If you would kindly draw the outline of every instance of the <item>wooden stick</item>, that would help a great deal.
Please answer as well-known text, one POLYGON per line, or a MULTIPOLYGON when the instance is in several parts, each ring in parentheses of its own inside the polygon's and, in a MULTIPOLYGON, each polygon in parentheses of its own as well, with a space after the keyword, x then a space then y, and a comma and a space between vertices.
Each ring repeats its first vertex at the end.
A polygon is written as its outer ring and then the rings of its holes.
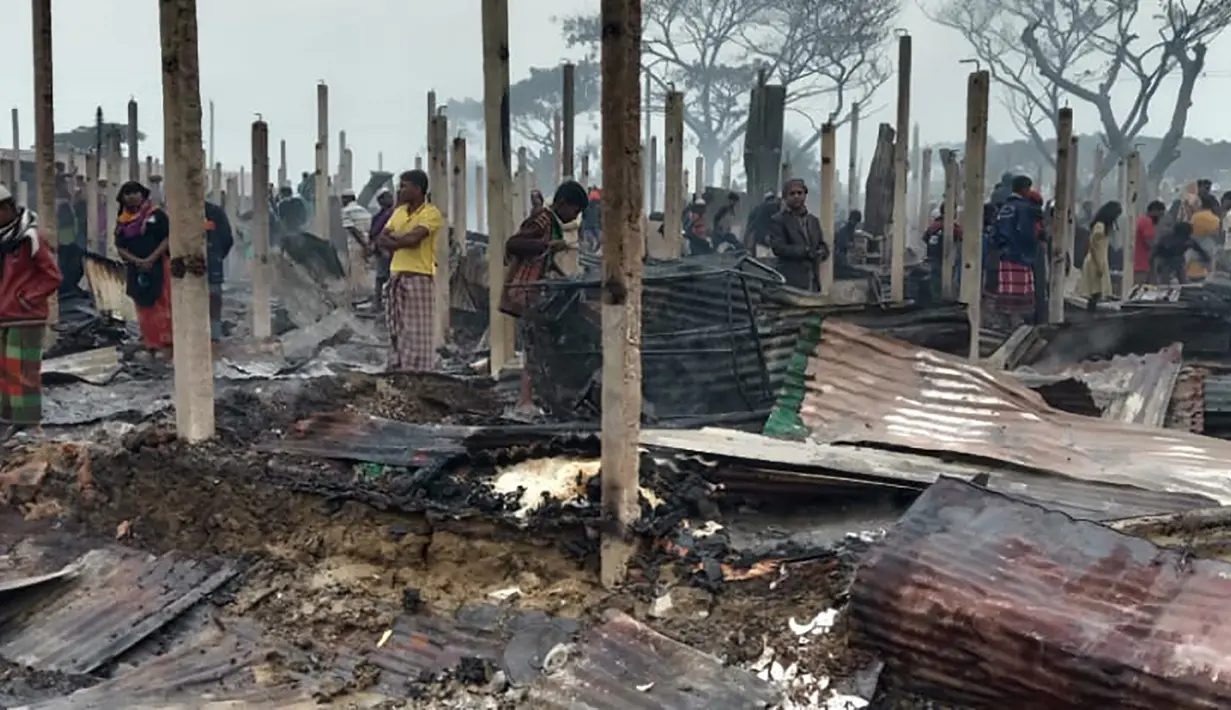
MULTIPOLYGON (((602 169, 605 185, 602 214, 603 254, 602 322, 602 507, 605 523, 601 543, 601 581, 609 589, 623 582, 637 543, 633 528, 639 517, 639 436, 642 405, 641 348, 641 319, 642 255, 644 248, 643 213, 643 169, 639 131, 640 99, 641 0, 602 0, 601 9, 603 32, 601 56, 602 85, 612 90, 602 92, 602 169)), ((671 203, 667 209, 678 211, 671 203)))
POLYGON ((849 183, 848 188, 848 210, 859 210, 858 161, 858 138, 860 111, 859 103, 855 102, 852 107, 850 122, 850 141, 847 178, 849 183))
POLYGON ((317 237, 327 242, 331 241, 329 210, 329 184, 328 180, 329 170, 329 93, 327 84, 320 82, 317 86, 317 135, 315 147, 315 203, 313 229, 317 237))
MULTIPOLYGON (((269 164, 269 138, 268 125, 262 120, 253 121, 251 135, 251 165, 253 185, 252 232, 253 260, 250 270, 252 282, 252 336, 259 341, 272 337, 271 311, 271 271, 269 261, 270 223, 269 164)), ((280 143, 285 148, 285 140, 280 143)), ((283 165, 279 171, 286 170, 283 165)))
MULTIPOLYGON (((277 174, 278 180, 278 188, 288 185, 287 144, 285 140, 280 140, 280 161, 277 174)), ((256 181, 255 170, 254 168, 254 183, 256 181)), ((254 197, 256 193, 254 184, 254 197)))
POLYGON ((683 235, 682 212, 685 208, 686 200, 684 192, 686 183, 683 179, 684 161, 683 155, 684 143, 684 97, 682 92, 671 91, 666 94, 664 138, 665 167, 664 171, 665 193, 663 209, 663 232, 665 244, 664 255, 671 259, 679 258, 683 252, 683 235))
POLYGON ((106 207, 107 225, 106 254, 113 259, 118 258, 112 236, 116 231, 118 213, 116 208, 118 193, 123 181, 124 168, 121 153, 121 137, 119 133, 113 131, 106 138, 105 145, 107 182, 104 190, 106 207))
POLYGON ((167 160, 167 208, 171 220, 170 243, 176 425, 178 437, 191 443, 212 438, 215 432, 212 348, 209 339, 209 299, 206 275, 206 240, 204 224, 204 155, 201 132, 196 1, 192 0, 163 0, 159 3, 162 52, 162 68, 165 153, 167 160))
POLYGON ((917 233, 921 233, 929 226, 931 211, 930 196, 932 151, 931 147, 921 150, 919 171, 920 175, 918 183, 918 200, 917 233))
POLYGON ((1071 108, 1061 108, 1058 114, 1057 123, 1057 139, 1055 197, 1052 225, 1053 238, 1050 257, 1048 322, 1056 324, 1063 323, 1065 319, 1065 290, 1067 270, 1069 265, 1070 253, 1066 248, 1072 206, 1070 202, 1071 189, 1069 183, 1071 173, 1069 165, 1072 158, 1070 153, 1073 124, 1073 113, 1071 108))
MULTIPOLYGON (((58 244, 58 217, 56 207, 56 160, 54 140, 54 80, 51 0, 32 0, 33 42, 35 145, 35 172, 38 191, 38 211, 41 230, 54 244, 58 244)), ((57 339, 55 326, 58 321, 58 294, 54 292, 49 296, 44 345, 49 349, 57 339)))
POLYGON ((87 208, 86 213, 87 231, 86 250, 105 255, 106 251, 105 247, 100 249, 100 239, 103 225, 99 222, 99 207, 101 194, 99 182, 99 157, 93 153, 87 153, 85 157, 86 167, 86 194, 87 208))
POLYGON ((466 139, 460 136, 452 139, 452 151, 450 159, 452 204, 451 210, 453 237, 453 242, 458 248, 460 254, 465 255, 467 246, 466 238, 468 226, 467 191, 467 146, 466 139))
POLYGON ((131 99, 128 104, 128 114, 127 135, 126 139, 128 152, 128 180, 140 182, 140 163, 138 117, 138 105, 135 99, 131 99))
POLYGON ((567 62, 562 69, 562 142, 560 151, 562 160, 562 173, 565 180, 572 180, 575 176, 575 119, 576 115, 575 104, 575 65, 567 62))
POLYGON ((439 348, 446 342, 449 327, 450 285, 451 276, 449 227, 449 190, 450 174, 448 160, 448 132, 447 117, 437 114, 430 123, 431 137, 429 148, 432 169, 431 188, 433 203, 442 213, 443 233, 438 235, 435 245, 436 272, 433 281, 434 306, 433 311, 433 340, 435 347, 439 348))
POLYGON ((211 200, 214 204, 220 204, 222 187, 224 183, 222 177, 222 167, 221 163, 215 163, 212 170, 211 183, 216 186, 211 192, 212 197, 211 200))
POLYGON ((907 192, 910 118, 910 93, 912 50, 912 42, 909 34, 899 37, 899 46, 897 98, 897 111, 894 153, 894 196, 891 229, 891 300, 895 303, 902 303, 905 299, 905 268, 907 229, 907 192))
MULTIPOLYGON (((216 164, 215 117, 215 107, 214 102, 211 98, 208 103, 208 159, 206 166, 212 166, 216 164)), ((220 177, 220 172, 215 174, 211 174, 206 193, 209 200, 217 204, 218 200, 218 194, 222 189, 222 187, 215 178, 220 177)))
POLYGON ((956 258, 955 248, 957 243, 955 239, 960 183, 958 164, 955 153, 950 150, 941 150, 941 157, 945 179, 945 183, 941 269, 942 300, 951 301, 956 299, 954 279, 956 258))
POLYGON ((977 71, 969 74, 967 96, 967 121, 964 181, 963 250, 962 301, 967 304, 967 312, 970 325, 970 361, 978 361, 981 323, 982 262, 982 210, 985 182, 989 87, 990 77, 988 71, 977 71))
POLYGON ((486 150, 488 233, 488 273, 491 353, 489 360, 493 377, 497 377, 514 352, 513 321, 499 311, 505 276, 505 239, 514 232, 511 196, 511 134, 506 112, 509 98, 509 63, 508 0, 482 0, 482 21, 486 150))
POLYGON ((1142 162, 1140 153, 1135 148, 1127 157, 1127 200, 1123 206, 1125 214, 1125 231, 1122 236, 1122 253, 1123 257, 1121 289, 1121 301, 1128 301, 1134 286, 1136 266, 1135 261, 1135 235, 1140 206, 1139 194, 1142 162))
POLYGON ((835 213, 837 188, 835 159, 836 147, 836 128, 831 122, 826 122, 821 129, 820 219, 823 237, 829 256, 819 264, 819 281, 822 295, 831 295, 833 290, 835 245, 834 232, 836 225, 835 213))

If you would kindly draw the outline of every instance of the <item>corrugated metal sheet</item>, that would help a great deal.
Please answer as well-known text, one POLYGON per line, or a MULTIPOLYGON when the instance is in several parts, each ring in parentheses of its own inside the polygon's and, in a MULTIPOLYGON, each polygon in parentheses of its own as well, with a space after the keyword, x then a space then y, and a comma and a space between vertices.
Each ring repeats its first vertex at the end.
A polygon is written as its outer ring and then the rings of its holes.
POLYGON ((1079 380, 1089 387, 1095 402, 1102 410, 1102 417, 1114 421, 1144 424, 1153 427, 1162 427, 1181 366, 1181 345, 1176 343, 1152 355, 1117 356, 1105 361, 1083 363, 1040 371, 1034 368, 1020 368, 1012 373, 1036 391, 1045 384, 1071 379, 1079 380))
POLYGON ((1175 343, 1181 343, 1186 358, 1223 357, 1231 348, 1231 326, 1226 319, 1196 312, 1171 312, 1149 310, 1145 311, 1101 315, 1086 322, 1035 326, 1006 353, 1002 367, 1011 370, 1027 365, 1044 372, 1065 367, 1072 363, 1094 360, 1106 360, 1118 355, 1154 353, 1175 343))
POLYGON ((535 708, 571 710, 746 710, 771 707, 782 701, 781 692, 744 669, 726 666, 719 660, 660 634, 621 612, 609 613, 605 623, 592 629, 577 650, 577 658, 560 670, 549 674, 531 687, 529 698, 535 708))
POLYGON ((230 566, 193 560, 174 553, 157 557, 122 551, 94 550, 81 559, 79 576, 58 595, 51 595, 33 608, 11 606, 0 609, 0 657, 36 669, 78 674, 91 673, 121 653, 129 649, 220 587, 236 573, 230 566))
POLYGON ((112 346, 61 356, 43 361, 41 373, 44 381, 51 382, 67 380, 79 380, 95 385, 105 385, 121 370, 118 348, 112 346))
POLYGON ((506 643, 496 634, 463 626, 451 619, 428 615, 404 615, 395 620, 391 635, 382 646, 377 646, 379 638, 353 639, 348 645, 351 650, 345 651, 338 666, 345 669, 361 660, 382 670, 380 682, 383 687, 400 690, 409 684, 441 677, 458 669, 464 659, 480 659, 493 667, 499 667, 506 643))
POLYGON ((107 313, 124 320, 131 321, 136 319, 135 306, 126 292, 126 276, 125 267, 118 262, 114 262, 91 255, 87 255, 83 262, 86 277, 97 308, 100 312, 107 313))
POLYGON ((1022 503, 948 478, 925 492, 883 541, 869 552, 856 574, 849 609, 853 645, 881 657, 889 674, 908 689, 950 703, 981 707, 1023 707, 1074 710, 1093 708, 1201 710, 1231 707, 1231 621, 1222 610, 1231 591, 1231 564, 1190 558, 1181 551, 1163 550, 1148 541, 1022 503))
POLYGON ((77 574, 79 567, 76 563, 64 567, 59 570, 45 574, 33 575, 27 575, 15 570, 0 570, 0 593, 26 589, 53 581, 62 580, 77 574))
POLYGON ((1084 519, 1110 520, 1156 512, 1175 512, 1199 508, 1214 502, 1208 497, 1151 491, 1040 474, 1003 465, 990 465, 972 461, 953 461, 950 456, 879 450, 874 448, 789 441, 727 429, 705 428, 698 430, 642 430, 640 444, 713 457, 724 464, 713 468, 706 476, 728 487, 741 484, 741 490, 763 495, 808 491, 815 495, 826 489, 893 488, 924 490, 941 476, 980 481, 987 488, 1084 519), (759 474, 753 482, 747 474, 759 474))
POLYGON ((1055 411, 1010 374, 992 372, 961 359, 926 350, 831 319, 811 330, 812 354, 795 367, 765 431, 770 435, 807 436, 826 443, 868 443, 911 450, 945 452, 993 460, 1085 480, 1206 496, 1225 504, 1231 503, 1231 443, 1182 432, 1150 429, 1055 411))

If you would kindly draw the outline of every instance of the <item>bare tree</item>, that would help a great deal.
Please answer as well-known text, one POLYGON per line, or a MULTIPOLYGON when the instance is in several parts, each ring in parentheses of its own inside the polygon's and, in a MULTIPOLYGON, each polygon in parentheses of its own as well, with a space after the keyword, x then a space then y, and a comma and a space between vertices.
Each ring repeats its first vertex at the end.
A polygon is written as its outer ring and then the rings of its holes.
MULTIPOLYGON (((788 88, 788 104, 825 104, 816 112, 839 113, 847 110, 848 100, 860 100, 870 94, 888 78, 881 51, 899 7, 898 0, 664 0, 644 0, 643 68, 652 82, 651 102, 661 105, 665 93, 671 89, 683 91, 686 97, 685 122, 706 162, 706 182, 713 182, 713 169, 744 132, 747 118, 747 99, 760 71, 788 88)), ((596 13, 566 17, 560 23, 569 46, 581 45, 595 51, 602 35, 596 13)))

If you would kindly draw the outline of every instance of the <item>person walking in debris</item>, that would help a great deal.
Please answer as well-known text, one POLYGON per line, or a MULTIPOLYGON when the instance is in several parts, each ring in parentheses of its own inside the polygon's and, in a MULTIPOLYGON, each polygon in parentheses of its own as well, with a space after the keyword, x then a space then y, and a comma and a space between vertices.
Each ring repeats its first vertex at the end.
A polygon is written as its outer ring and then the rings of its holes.
MULTIPOLYGON (((931 221, 924 235, 926 247, 927 262, 931 271, 931 283, 934 295, 939 299, 943 270, 947 268, 954 272, 956 281, 956 275, 960 270, 960 248, 962 236, 961 224, 955 221, 953 229, 953 240, 952 263, 945 264, 943 259, 944 239, 944 222, 945 216, 943 202, 938 208, 935 218, 931 221)), ((841 255, 841 241, 837 247, 841 255)), ((859 211, 853 210, 853 215, 859 215, 859 211)), ((839 255, 837 263, 842 263, 842 259, 839 255)))
POLYGON ((1185 267, 1186 253, 1191 251, 1209 264, 1212 260, 1212 254, 1206 252, 1203 246, 1192 238, 1192 225, 1186 222, 1176 222, 1170 231, 1165 231, 1155 241, 1151 250, 1149 262, 1151 271, 1151 282, 1162 285, 1169 285, 1173 282, 1180 284, 1186 283, 1187 271, 1185 267))
POLYGON ((206 201, 204 210, 206 235, 211 342, 218 343, 222 338, 222 324, 223 288, 225 280, 225 262, 234 245, 234 234, 225 210, 219 205, 206 201))
POLYGON ((1112 295, 1109 254, 1110 241, 1123 210, 1121 204, 1116 201, 1110 201, 1098 209, 1090 226, 1090 248, 1082 268, 1082 288, 1087 300, 1087 307, 1090 312, 1095 312, 1098 302, 1112 295))
POLYGON ((1037 256, 1038 226, 1042 208, 1028 197, 1033 183, 1028 176, 1018 176, 1012 179, 1012 193, 997 210, 992 233, 992 246, 999 252, 997 285, 995 302, 997 311, 1009 320, 1011 326, 1021 325, 1035 312, 1035 291, 1034 262, 1037 256))
POLYGON ((1134 283, 1141 284, 1149 283, 1151 274, 1150 258, 1153 246, 1158 236, 1158 224, 1166 210, 1166 206, 1161 200, 1155 200, 1149 203, 1146 213, 1138 218, 1134 231, 1134 283))
POLYGON ((401 173, 399 180, 399 205, 393 212, 376 241, 377 247, 391 254, 390 278, 386 287, 385 302, 386 319, 391 341, 388 371, 430 371, 436 363, 433 345, 433 281, 435 274, 435 244, 443 223, 443 217, 438 208, 426 201, 429 185, 428 177, 421 169, 401 173))
POLYGON ((382 233, 396 206, 393 194, 388 188, 381 188, 376 197, 378 209, 372 217, 369 233, 371 235, 370 244, 376 263, 375 294, 374 299, 376 308, 378 312, 383 308, 383 299, 385 284, 389 281, 390 271, 391 255, 384 251, 376 248, 375 237, 382 233))
POLYGON ((39 231, 37 217, 34 213, 19 207, 10 191, 0 184, 0 443, 22 428, 39 425, 42 413, 41 365, 49 299, 61 285, 61 275, 52 243, 39 231))
POLYGON ((582 185, 574 181, 567 181, 558 186, 551 206, 529 216, 521 223, 518 232, 506 240, 506 259, 508 266, 499 311, 518 319, 518 335, 523 354, 521 392, 516 412, 524 416, 533 415, 536 411, 531 390, 530 366, 534 359, 525 320, 536 294, 528 285, 558 272, 553 256, 569 248, 563 232, 563 226, 576 220, 589 206, 589 199, 582 185))
MULTIPOLYGON (((739 195, 734 192, 728 192, 726 204, 721 207, 714 216, 713 225, 713 234, 716 240, 727 241, 735 241, 734 229, 735 219, 735 213, 739 203, 739 195)), ((743 248, 741 244, 739 248, 743 248)))
POLYGON ((171 294, 169 264, 169 217, 150 200, 151 191, 141 183, 130 181, 121 186, 117 199, 120 205, 115 233, 115 243, 118 253, 127 266, 127 293, 134 301, 143 342, 149 354, 156 358, 163 355, 169 360, 173 342, 171 312, 171 294))
POLYGON ((369 265, 369 259, 373 251, 370 239, 372 223, 372 214, 358 203, 355 191, 347 187, 341 194, 341 217, 342 225, 347 234, 347 272, 352 304, 357 304, 368 299, 373 281, 372 271, 369 265))
POLYGON ((822 227, 817 217, 809 212, 806 206, 807 188, 802 179, 791 179, 785 183, 783 193, 785 197, 783 210, 771 218, 769 239, 772 250, 778 261, 777 269, 783 276, 788 285, 810 291, 819 291, 819 264, 829 258, 829 252, 822 235, 822 227))
MULTIPOLYGON (((1218 214, 1219 207, 1218 201, 1211 193, 1198 193, 1197 200, 1198 204, 1189 221, 1192 225, 1193 239, 1203 247, 1203 252, 1210 255, 1217 251, 1217 241, 1221 231, 1221 219, 1218 214)), ((1187 278, 1189 282, 1203 281, 1207 276, 1212 266, 1211 260, 1199 258, 1198 253, 1193 251, 1189 253, 1187 268, 1187 278)))

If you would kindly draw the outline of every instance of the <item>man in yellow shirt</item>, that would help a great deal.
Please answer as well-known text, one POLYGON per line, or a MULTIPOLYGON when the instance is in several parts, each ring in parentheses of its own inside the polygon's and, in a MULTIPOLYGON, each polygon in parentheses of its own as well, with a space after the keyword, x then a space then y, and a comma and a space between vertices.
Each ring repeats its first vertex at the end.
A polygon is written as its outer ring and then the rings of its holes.
POLYGON ((391 341, 388 371, 429 371, 436 365, 432 333, 433 309, 433 279, 435 275, 435 246, 443 221, 441 211, 426 201, 429 185, 427 176, 421 169, 401 173, 399 180, 398 203, 380 235, 376 237, 376 248, 391 254, 390 275, 384 298, 386 321, 391 341))

